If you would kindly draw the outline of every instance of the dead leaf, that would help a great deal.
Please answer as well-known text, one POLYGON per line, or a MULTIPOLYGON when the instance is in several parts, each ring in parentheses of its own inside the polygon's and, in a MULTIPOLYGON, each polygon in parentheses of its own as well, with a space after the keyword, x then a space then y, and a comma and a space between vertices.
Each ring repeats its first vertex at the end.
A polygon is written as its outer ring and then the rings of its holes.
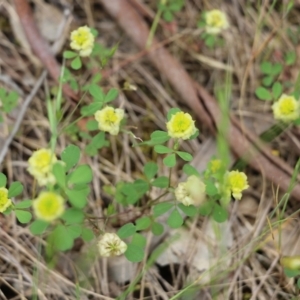
POLYGON ((47 3, 41 0, 35 0, 36 8, 34 11, 34 17, 41 34, 44 38, 50 42, 57 40, 61 31, 61 27, 64 22, 64 16, 63 12, 53 5, 47 3))

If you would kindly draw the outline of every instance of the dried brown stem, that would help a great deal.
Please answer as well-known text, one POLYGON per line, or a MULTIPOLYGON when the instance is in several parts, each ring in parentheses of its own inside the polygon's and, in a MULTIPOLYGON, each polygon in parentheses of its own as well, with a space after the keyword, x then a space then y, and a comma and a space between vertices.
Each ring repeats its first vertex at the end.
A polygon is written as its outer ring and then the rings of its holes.
MULTIPOLYGON (((58 81, 60 74, 60 66, 53 55, 49 46, 40 34, 35 24, 32 13, 31 9, 27 0, 14 0, 14 5, 17 13, 19 17, 25 33, 33 52, 40 60, 54 80, 58 81)), ((78 100, 78 96, 74 92, 68 85, 64 85, 63 90, 64 94, 74 100, 78 100)))

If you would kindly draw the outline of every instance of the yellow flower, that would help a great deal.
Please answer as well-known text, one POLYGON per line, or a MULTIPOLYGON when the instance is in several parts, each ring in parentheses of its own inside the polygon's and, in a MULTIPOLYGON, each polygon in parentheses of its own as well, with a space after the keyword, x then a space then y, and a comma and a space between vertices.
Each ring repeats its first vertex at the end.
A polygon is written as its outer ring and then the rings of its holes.
POLYGON ((300 256, 285 256, 280 259, 280 261, 281 265, 285 268, 289 269, 290 270, 300 270, 300 256))
POLYGON ((47 222, 49 222, 53 221, 58 218, 63 214, 65 208, 64 205, 64 199, 59 195, 55 193, 51 192, 42 192, 33 202, 33 207, 36 217, 47 222))
POLYGON ((242 196, 242 191, 248 188, 249 186, 247 181, 247 177, 245 173, 237 171, 231 171, 226 174, 225 187, 225 189, 230 193, 232 193, 232 195, 236 200, 240 200, 242 196))
POLYGON ((74 50, 78 51, 80 56, 85 57, 90 55, 93 49, 94 45, 94 36, 88 26, 82 26, 75 30, 71 33, 71 40, 70 47, 74 50))
POLYGON ((105 257, 118 256, 122 254, 127 250, 127 246, 125 242, 124 242, 119 238, 117 234, 113 233, 105 233, 98 243, 98 247, 100 255, 103 257, 105 257))
POLYGON ((221 32, 223 30, 228 28, 229 26, 228 20, 227 19, 226 14, 219 10, 215 9, 207 12, 206 12, 205 16, 206 26, 206 32, 209 34, 217 34, 221 32))
POLYGON ((211 160, 210 164, 210 168, 212 173, 215 173, 219 171, 222 165, 222 161, 219 159, 215 159, 211 160))
POLYGON ((273 111, 275 119, 284 121, 285 122, 293 121, 300 117, 300 108, 299 101, 296 100, 294 96, 289 96, 285 94, 283 94, 279 99, 279 100, 275 102, 272 106, 273 111))
POLYGON ((0 189, 0 212, 2 212, 2 213, 6 211, 6 209, 12 205, 12 203, 11 199, 8 199, 8 190, 6 188, 2 187, 0 189))
POLYGON ((182 182, 178 184, 177 188, 175 190, 175 195, 176 199, 184 205, 186 206, 193 205, 197 206, 201 204, 205 201, 206 195, 205 191, 206 189, 206 185, 202 182, 200 178, 194 175, 190 176, 189 176, 186 182, 182 182))
POLYGON ((50 149, 46 149, 42 148, 42 149, 35 151, 29 159, 28 162, 29 164, 28 171, 38 182, 39 186, 44 186, 48 184, 54 184, 55 182, 55 178, 53 174, 51 172, 53 164, 57 161, 57 159, 55 155, 50 149))
POLYGON ((184 140, 189 139, 197 130, 194 124, 195 122, 192 118, 190 114, 182 112, 178 112, 174 114, 173 114, 169 122, 166 123, 167 128, 168 132, 168 135, 173 138, 181 138, 184 140))
POLYGON ((115 109, 112 107, 107 106, 101 110, 97 111, 95 114, 95 118, 98 123, 98 125, 99 129, 103 131, 108 132, 112 135, 117 135, 119 132, 120 123, 124 116, 124 110, 122 109, 115 109))

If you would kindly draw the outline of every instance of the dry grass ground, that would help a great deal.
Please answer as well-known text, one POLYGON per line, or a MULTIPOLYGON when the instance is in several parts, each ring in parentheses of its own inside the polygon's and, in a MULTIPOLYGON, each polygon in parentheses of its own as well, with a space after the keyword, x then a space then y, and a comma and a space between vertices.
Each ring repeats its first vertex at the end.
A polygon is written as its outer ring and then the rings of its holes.
MULTIPOLYGON (((291 197, 285 212, 286 217, 280 230, 276 224, 279 212, 270 219, 266 218, 284 194, 261 174, 249 167, 245 170, 251 184, 241 201, 231 204, 229 221, 216 231, 208 220, 202 217, 187 222, 183 231, 169 231, 159 240, 147 233, 147 253, 151 254, 154 248, 171 236, 180 235, 176 242, 169 246, 167 254, 158 258, 148 267, 126 299, 169 299, 190 283, 196 282, 191 293, 182 295, 180 299, 260 299, 291 299, 297 296, 293 280, 286 278, 279 262, 281 255, 300 255, 299 227, 298 214, 288 217, 299 209, 299 202, 291 197), (222 238, 216 237, 218 231, 222 238)), ((270 103, 257 99, 254 92, 261 82, 259 63, 264 60, 283 63, 285 53, 289 50, 299 51, 299 46, 286 31, 291 30, 298 36, 300 6, 297 2, 288 17, 284 17, 281 9, 288 1, 250 1, 246 0, 214 1, 186 0, 184 8, 176 14, 173 23, 161 21, 155 34, 161 40, 168 40, 166 47, 180 62, 191 76, 213 95, 217 84, 225 83, 226 73, 232 75, 232 95, 230 101, 230 112, 243 120, 243 124, 258 135, 274 124, 270 103), (200 37, 201 30, 197 26, 201 11, 218 8, 226 12, 230 20, 230 29, 223 33, 224 45, 213 49, 206 47, 200 37), (253 59, 254 50, 264 46, 262 53, 253 59), (248 77, 246 86, 243 79, 246 73, 248 77), (276 33, 265 43, 274 29, 276 33)), ((116 103, 125 108, 135 135, 145 141, 153 130, 165 129, 165 115, 171 107, 179 107, 193 114, 185 102, 173 89, 164 76, 157 71, 145 56, 138 57, 140 51, 96 0, 39 0, 32 3, 42 33, 54 47, 57 58, 60 62, 63 50, 68 48, 69 31, 81 25, 87 24, 99 31, 98 40, 107 48, 119 43, 117 52, 103 71, 111 73, 101 83, 104 88, 115 87, 121 91, 116 103), (126 81, 138 87, 136 91, 121 90, 126 81)), ((32 235, 27 227, 18 223, 13 214, 8 217, 0 215, 0 299, 114 299, 126 290, 145 264, 132 264, 123 259, 100 259, 93 252, 95 244, 83 245, 80 239, 72 250, 61 255, 54 267, 50 268, 43 256, 43 240, 32 235)), ((16 90, 20 95, 18 108, 1 123, 0 140, 0 152, 6 151, 0 168, 10 181, 17 180, 25 184, 23 197, 30 199, 34 190, 33 180, 26 171, 28 157, 38 148, 47 147, 50 138, 45 97, 50 92, 54 98, 54 83, 48 75, 43 81, 43 66, 31 51, 25 37, 20 34, 20 28, 12 1, 0 1, 0 68, 0 85, 9 90, 16 90), (21 125, 7 150, 3 146, 9 138, 13 125, 21 118, 21 125), (25 99, 35 87, 37 91, 32 95, 25 115, 20 117, 25 99)), ((131 148, 135 138, 125 134, 122 139, 110 138, 111 148, 105 149, 95 157, 82 156, 82 161, 91 165, 94 175, 88 211, 101 217, 112 197, 103 191, 103 185, 115 185, 119 180, 132 181, 141 175, 144 164, 150 160, 158 160, 162 174, 168 175, 159 156, 145 148, 131 148)), ((198 122, 201 133, 198 139, 185 143, 183 148, 196 156, 192 164, 202 172, 210 158, 216 154, 216 141, 208 129, 198 122)), ((275 152, 293 168, 300 154, 299 138, 300 134, 299 128, 290 128, 270 143, 275 152)), ((130 0, 144 15, 150 27, 157 9, 157 0, 130 0)), ((85 142, 63 133, 58 139, 57 154, 69 143, 75 143, 83 150, 85 142)), ((281 80, 295 82, 299 71, 299 58, 293 65, 285 67, 281 80)), ((118 207, 120 214, 115 227, 139 216, 139 212, 134 209, 124 215, 124 207, 118 207)), ((81 84, 92 76, 92 69, 87 69, 75 75, 81 84)), ((74 103, 65 99, 63 106, 65 116, 73 110, 74 103)), ((183 175, 179 169, 173 173, 172 182, 179 182, 183 175)), ((83 101, 89 103, 88 95, 83 101)), ((232 156, 232 164, 237 160, 232 156)))

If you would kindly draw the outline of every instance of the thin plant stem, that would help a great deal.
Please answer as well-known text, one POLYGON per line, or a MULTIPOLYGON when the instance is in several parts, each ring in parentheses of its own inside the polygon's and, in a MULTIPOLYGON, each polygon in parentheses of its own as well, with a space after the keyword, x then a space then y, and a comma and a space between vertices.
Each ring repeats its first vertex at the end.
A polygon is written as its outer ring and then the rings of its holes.
MULTIPOLYGON (((150 30, 148 38, 146 44, 146 49, 150 47, 152 43, 154 36, 155 33, 157 29, 158 24, 160 20, 162 12, 162 10, 163 9, 159 8, 156 14, 151 27, 150 30)), ((161 2, 162 4, 166 4, 167 2, 167 0, 162 0, 161 2)))

